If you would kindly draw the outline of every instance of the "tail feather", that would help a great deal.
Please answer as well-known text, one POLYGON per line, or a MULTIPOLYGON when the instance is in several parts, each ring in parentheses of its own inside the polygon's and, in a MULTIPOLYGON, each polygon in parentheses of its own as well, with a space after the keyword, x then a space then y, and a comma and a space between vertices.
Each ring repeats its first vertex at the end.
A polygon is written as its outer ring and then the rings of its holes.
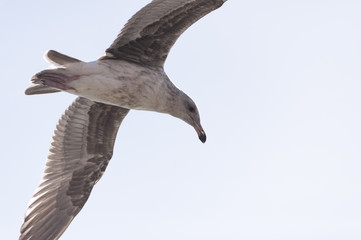
POLYGON ((50 87, 44 85, 38 84, 34 84, 30 86, 25 90, 25 94, 28 95, 43 94, 52 93, 61 92, 61 90, 50 87))
POLYGON ((45 57, 49 62, 55 65, 60 66, 64 66, 68 64, 77 62, 81 62, 81 61, 75 58, 73 58, 69 56, 65 55, 54 50, 48 50, 50 51, 46 52, 45 57))
MULTIPOLYGON (((59 69, 55 69, 45 70, 39 73, 32 77, 31 81, 33 84, 26 89, 25 92, 26 95, 44 94, 51 93, 61 92, 61 89, 45 85, 44 83, 44 79, 40 78, 41 74, 52 73, 56 73, 54 74, 60 73, 60 74, 66 69, 62 68, 57 68, 59 69)), ((80 62, 82 62, 79 60, 65 55, 53 50, 49 50, 45 55, 45 58, 51 63, 57 66, 61 66, 65 67, 69 64, 80 62)))

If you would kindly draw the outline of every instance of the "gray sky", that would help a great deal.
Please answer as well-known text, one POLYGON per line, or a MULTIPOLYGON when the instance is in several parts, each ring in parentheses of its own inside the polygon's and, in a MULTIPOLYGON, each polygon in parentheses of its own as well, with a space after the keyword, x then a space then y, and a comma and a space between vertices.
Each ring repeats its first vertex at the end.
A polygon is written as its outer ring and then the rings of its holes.
MULTIPOLYGON (((95 187, 86 205, 64 234, 62 239, 148 239, 152 240, 215 239, 229 240, 278 239, 296 240, 313 239, 361 239, 361 107, 361 0, 303 0, 247 1, 229 0, 224 6, 199 21, 183 34, 171 51, 165 69, 172 81, 197 102, 208 139, 206 144, 201 144, 192 128, 181 121, 164 114, 136 111, 132 111, 125 119, 118 134, 113 157, 103 178, 95 187)), ((76 96, 65 93, 37 96, 26 96, 22 93, 28 85, 31 75, 50 66, 41 58, 46 50, 53 49, 86 61, 96 60, 112 42, 128 18, 149 1, 103 1, 96 3, 85 1, 5 1, 0 6, 1 48, 0 70, 2 113, 1 121, 2 171, 0 182, 2 191, 0 222, 2 239, 16 239, 29 201, 41 178, 54 127, 60 116, 76 96)))

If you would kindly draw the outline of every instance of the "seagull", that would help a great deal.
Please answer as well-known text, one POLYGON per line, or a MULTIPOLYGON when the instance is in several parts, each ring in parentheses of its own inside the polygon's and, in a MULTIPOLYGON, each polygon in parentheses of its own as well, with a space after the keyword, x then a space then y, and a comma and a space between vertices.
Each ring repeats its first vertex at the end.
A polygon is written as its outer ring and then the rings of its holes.
POLYGON ((164 71, 164 63, 171 48, 182 33, 194 23, 207 14, 222 6, 228 0, 153 0, 134 15, 125 25, 112 44, 98 60, 91 62, 85 62, 50 49, 44 56, 54 67, 35 74, 31 79, 33 84, 25 90, 25 94, 30 95, 60 92, 67 92, 78 96, 61 117, 55 129, 42 180, 29 203, 21 230, 20 240, 50 240, 59 239, 86 202, 94 186, 102 176, 112 156, 114 143, 118 129, 125 117, 131 109, 152 111, 169 114, 186 122, 194 128, 201 142, 206 142, 206 135, 201 125, 198 109, 192 99, 174 85, 164 71))

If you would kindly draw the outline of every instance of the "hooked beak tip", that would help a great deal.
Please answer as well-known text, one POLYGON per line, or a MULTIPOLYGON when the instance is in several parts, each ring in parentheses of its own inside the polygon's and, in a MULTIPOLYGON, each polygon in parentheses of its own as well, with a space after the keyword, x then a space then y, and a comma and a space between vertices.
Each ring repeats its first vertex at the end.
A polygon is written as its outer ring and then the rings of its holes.
POLYGON ((206 141, 206 135, 204 131, 203 131, 197 136, 199 136, 199 140, 203 143, 207 142, 206 141))
POLYGON ((199 140, 203 143, 207 142, 206 141, 206 134, 201 125, 195 121, 193 119, 193 126, 196 131, 198 135, 199 140))

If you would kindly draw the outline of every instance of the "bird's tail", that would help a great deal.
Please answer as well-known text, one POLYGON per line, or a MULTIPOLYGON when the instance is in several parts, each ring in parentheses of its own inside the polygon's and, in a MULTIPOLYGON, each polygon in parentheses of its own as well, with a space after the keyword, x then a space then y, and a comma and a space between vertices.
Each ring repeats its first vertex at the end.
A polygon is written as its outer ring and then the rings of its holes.
MULTIPOLYGON (((43 81, 37 77, 41 72, 40 73, 35 75, 31 80, 33 84, 26 89, 25 92, 26 95, 44 94, 51 93, 59 92, 62 90, 49 86, 45 85, 43 81)), ((65 67, 69 64, 78 62, 82 62, 79 60, 65 55, 53 50, 49 50, 45 55, 45 58, 48 62, 53 64, 58 67, 65 67)), ((53 71, 51 70, 53 69, 50 70, 44 70, 43 72, 53 71)))

